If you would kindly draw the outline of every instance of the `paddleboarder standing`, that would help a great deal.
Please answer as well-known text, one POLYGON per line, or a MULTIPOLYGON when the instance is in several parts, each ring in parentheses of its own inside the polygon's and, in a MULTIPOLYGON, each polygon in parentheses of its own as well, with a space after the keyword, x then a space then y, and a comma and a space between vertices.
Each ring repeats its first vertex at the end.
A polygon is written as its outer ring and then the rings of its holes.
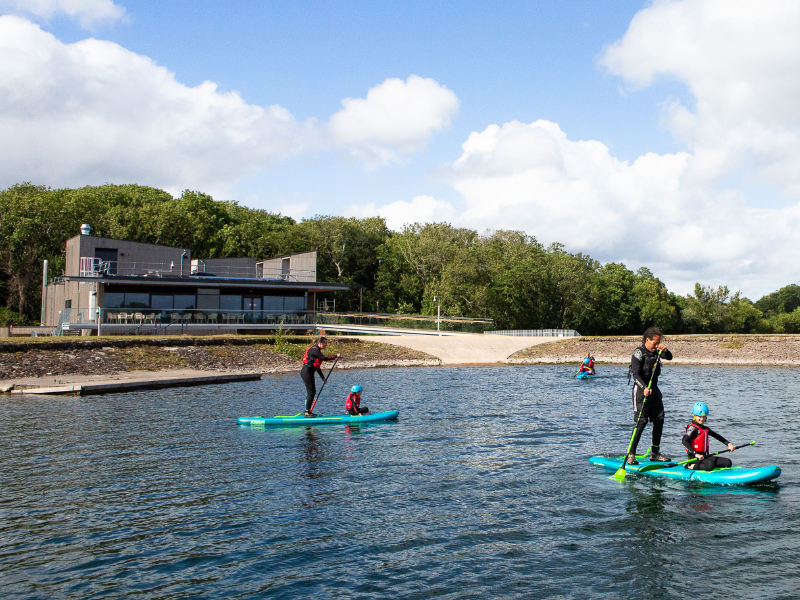
POLYGON ((644 332, 641 346, 637 347, 632 356, 630 373, 633 378, 632 398, 636 428, 628 456, 628 464, 636 465, 636 449, 648 420, 652 425, 652 444, 649 458, 651 461, 668 462, 669 458, 660 453, 660 445, 664 421, 664 409, 661 392, 657 385, 661 367, 659 358, 672 361, 673 355, 662 342, 663 333, 656 327, 650 327, 644 332))
POLYGON ((323 382, 326 380, 321 368, 322 362, 340 358, 340 354, 330 356, 326 356, 322 353, 327 346, 327 338, 323 336, 314 341, 313 345, 306 350, 302 362, 301 377, 306 387, 307 395, 305 406, 305 417, 312 417, 316 416, 311 412, 316 392, 316 388, 314 374, 318 373, 323 382))

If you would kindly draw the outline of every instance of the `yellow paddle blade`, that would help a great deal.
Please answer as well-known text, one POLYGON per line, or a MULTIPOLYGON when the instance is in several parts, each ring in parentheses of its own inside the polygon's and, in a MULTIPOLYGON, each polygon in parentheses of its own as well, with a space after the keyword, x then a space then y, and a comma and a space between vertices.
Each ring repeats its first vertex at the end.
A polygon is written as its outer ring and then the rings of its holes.
POLYGON ((626 473, 625 469, 621 468, 615 472, 614 477, 616 480, 620 481, 624 481, 626 473))

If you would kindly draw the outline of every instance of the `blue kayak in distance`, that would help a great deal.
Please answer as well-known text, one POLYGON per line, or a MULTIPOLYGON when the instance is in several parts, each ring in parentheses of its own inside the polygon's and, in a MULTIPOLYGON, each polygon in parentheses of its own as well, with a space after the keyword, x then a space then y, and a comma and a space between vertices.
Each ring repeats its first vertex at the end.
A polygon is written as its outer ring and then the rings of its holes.
POLYGON ((261 417, 263 416, 242 417, 237 420, 237 424, 255 427, 278 426, 299 426, 345 424, 355 424, 370 423, 395 420, 399 415, 399 410, 390 411, 353 416, 347 414, 339 415, 320 415, 316 417, 305 417, 302 413, 292 416, 261 417))
POLYGON ((579 372, 575 377, 580 380, 585 380, 592 379, 596 378, 596 375, 592 375, 587 372, 579 372))
MULTIPOLYGON (((773 465, 756 468, 747 468, 735 466, 726 468, 718 468, 711 471, 697 471, 680 466, 668 467, 669 463, 657 463, 653 461, 639 459, 640 465, 626 465, 625 470, 630 473, 637 473, 641 467, 654 464, 662 464, 666 467, 641 473, 645 475, 701 482, 720 485, 742 485, 763 483, 778 478, 781 473, 780 467, 773 465)), ((594 456, 589 459, 590 464, 603 467, 610 470, 615 471, 621 468, 623 457, 614 457, 594 456)))

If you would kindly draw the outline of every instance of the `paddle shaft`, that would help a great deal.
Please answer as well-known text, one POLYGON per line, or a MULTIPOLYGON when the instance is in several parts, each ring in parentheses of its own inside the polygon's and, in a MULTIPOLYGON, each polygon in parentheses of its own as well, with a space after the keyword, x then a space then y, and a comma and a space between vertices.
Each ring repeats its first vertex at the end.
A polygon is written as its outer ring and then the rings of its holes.
MULTIPOLYGON (((642 405, 636 419, 634 427, 629 444, 628 450, 626 453, 621 466, 617 472, 618 474, 621 470, 624 478, 625 467, 627 463, 628 457, 631 454, 633 442, 641 415, 645 407, 649 395, 643 395, 642 405)), ((660 363, 661 350, 659 349, 655 363, 653 365, 653 369, 647 389, 652 389, 652 384, 655 374, 660 363)))
MULTIPOLYGON (((638 473, 655 470, 663 468, 670 468, 687 464, 699 460, 697 457, 678 463, 646 465, 638 469, 638 473)), ((706 455, 704 456, 707 457, 716 456, 723 453, 731 452, 731 449, 725 449, 715 453, 706 455)), ((734 447, 734 450, 750 446, 755 444, 755 440, 751 442, 734 447)))
POLYGON ((327 375, 324 380, 322 385, 314 401, 309 412, 313 412, 313 410, 326 384, 328 379, 330 376, 332 371, 336 365, 339 358, 337 357, 334 361, 327 375))

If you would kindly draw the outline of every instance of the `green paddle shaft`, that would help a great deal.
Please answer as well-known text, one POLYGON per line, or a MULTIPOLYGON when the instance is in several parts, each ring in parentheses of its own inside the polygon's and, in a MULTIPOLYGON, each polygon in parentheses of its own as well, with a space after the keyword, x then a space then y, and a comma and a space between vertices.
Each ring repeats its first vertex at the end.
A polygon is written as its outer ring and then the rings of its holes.
MULTIPOLYGON (((614 477, 619 480, 623 480, 625 476, 625 467, 629 456, 632 450, 633 442, 641 415, 644 410, 648 395, 643 396, 642 406, 638 414, 635 422, 628 449, 623 459, 623 462, 621 466, 615 473, 614 477)), ((652 383, 658 366, 660 362, 661 350, 659 350, 653 368, 650 380, 646 389, 652 389, 652 383)))
POLYGON ((327 381, 339 358, 337 357, 334 361, 316 397, 313 403, 309 412, 313 412, 313 410, 327 382, 327 381))
MULTIPOLYGON (((687 464, 699 460, 697 457, 678 463, 656 464, 646 465, 638 469, 639 473, 656 470, 664 468, 670 468, 687 464)), ((756 441, 751 441, 750 443, 737 446, 733 449, 739 449, 754 445, 756 441)), ((730 452, 730 448, 706 456, 716 456, 720 454, 730 452)))

